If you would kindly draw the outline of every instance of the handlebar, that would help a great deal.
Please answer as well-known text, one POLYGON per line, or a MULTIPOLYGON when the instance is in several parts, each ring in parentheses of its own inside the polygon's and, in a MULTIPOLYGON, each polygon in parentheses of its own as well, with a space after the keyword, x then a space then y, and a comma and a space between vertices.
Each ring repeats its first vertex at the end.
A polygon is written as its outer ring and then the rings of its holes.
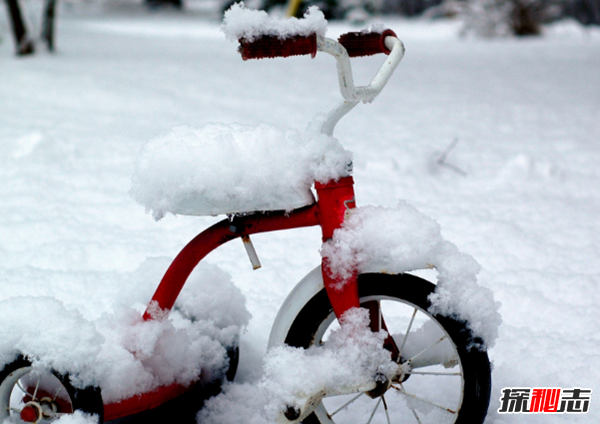
POLYGON ((283 39, 268 35, 261 36, 251 42, 241 39, 239 50, 244 60, 305 55, 315 56, 317 51, 325 52, 335 57, 337 64, 338 76, 340 91, 344 100, 338 107, 330 112, 322 125, 321 132, 331 135, 337 122, 359 102, 370 103, 377 97, 389 80, 394 71, 404 56, 405 49, 403 44, 392 30, 387 29, 381 32, 352 32, 341 35, 337 41, 317 34, 312 34, 308 36, 296 36, 283 39), (355 87, 353 79, 350 57, 355 57, 372 55, 384 52, 388 56, 368 86, 355 87))
POLYGON ((281 57, 285 57, 310 54, 314 58, 317 52, 317 35, 313 34, 309 36, 298 36, 282 40, 274 36, 264 35, 256 40, 248 42, 243 39, 240 40, 240 46, 238 50, 241 55, 243 60, 281 57))
MULTIPOLYGON (((299 55, 310 55, 314 58, 317 52, 317 35, 313 34, 309 36, 297 36, 284 39, 280 39, 274 36, 265 35, 251 42, 241 39, 239 51, 242 56, 243 60, 294 56, 299 55)), ((385 38, 389 36, 396 37, 396 35, 391 29, 386 29, 380 33, 376 32, 350 32, 342 35, 338 38, 338 42, 345 48, 350 58, 351 57, 369 56, 384 52, 387 56, 392 52, 385 44, 385 38)))
POLYGON ((389 36, 397 38, 396 34, 390 29, 386 29, 380 33, 376 32, 350 32, 342 35, 338 38, 338 42, 344 46, 348 53, 349 57, 369 56, 381 53, 388 55, 392 52, 385 44, 385 39, 389 36))
POLYGON ((350 32, 339 37, 338 41, 315 34, 307 36, 298 36, 282 39, 268 35, 264 35, 250 42, 240 38, 239 52, 244 60, 305 55, 315 56, 318 51, 322 51, 335 57, 337 61, 338 74, 341 94, 346 101, 355 101, 372 102, 385 85, 404 55, 404 46, 392 30, 387 29, 381 32, 350 32), (355 88, 349 58, 372 55, 384 52, 389 56, 368 86, 355 88))

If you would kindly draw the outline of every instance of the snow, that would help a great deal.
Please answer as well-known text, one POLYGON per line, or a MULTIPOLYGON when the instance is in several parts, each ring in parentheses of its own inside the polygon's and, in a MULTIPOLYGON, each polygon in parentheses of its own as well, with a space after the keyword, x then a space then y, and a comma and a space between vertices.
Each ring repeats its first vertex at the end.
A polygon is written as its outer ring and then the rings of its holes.
POLYGON ((270 125, 248 126, 229 124, 209 123, 199 128, 179 127, 145 145, 134 172, 132 191, 132 196, 158 219, 162 218, 167 212, 186 215, 211 215, 273 210, 290 210, 311 204, 315 201, 310 189, 315 180, 324 182, 346 176, 348 166, 352 161, 352 157, 335 138, 317 133, 312 127, 301 133, 295 130, 282 130, 270 125))
MULTIPOLYGON (((278 412, 289 406, 302 407, 309 399, 296 395, 301 392, 307 396, 324 392, 331 393, 345 384, 355 387, 372 388, 372 376, 377 375, 384 381, 393 377, 398 370, 394 363, 389 362, 390 353, 381 347, 386 336, 386 332, 373 333, 368 328, 369 319, 367 310, 352 309, 343 316, 345 325, 330 333, 327 344, 321 347, 312 347, 306 350, 287 346, 279 346, 269 351, 264 359, 263 368, 265 372, 259 383, 254 387, 244 384, 234 384, 225 386, 223 395, 210 399, 198 416, 200 422, 236 423, 241 422, 256 423, 275 422, 278 412)), ((439 339, 439 334, 428 331, 426 338, 435 334, 439 339)), ((368 409, 363 417, 353 417, 368 420, 368 409)), ((432 342, 423 340, 426 346, 430 346, 432 342)))
MULTIPOLYGON (((5 8, 0 8, 0 315, 2 355, 10 356, 29 323, 59 336, 50 344, 28 345, 41 355, 56 347, 53 366, 67 365, 70 354, 87 355, 107 372, 107 386, 122 366, 132 370, 141 363, 124 356, 124 344, 162 355, 166 347, 147 342, 160 331, 199 342, 199 333, 185 312, 179 312, 160 329, 142 329, 135 338, 107 341, 110 335, 126 336, 159 282, 168 261, 197 233, 220 218, 166 215, 158 224, 130 197, 131 177, 144 144, 182 125, 199 128, 211 122, 303 130, 317 112, 330 110, 340 98, 332 59, 324 56, 243 62, 220 30, 220 22, 199 7, 184 13, 147 13, 119 5, 92 9, 76 4, 62 4, 57 19, 57 54, 50 55, 40 46, 35 57, 15 58, 5 8), (80 324, 90 332, 66 332, 80 324), (22 304, 30 313, 14 312, 22 304), (73 343, 77 352, 65 352, 73 343)), ((406 56, 381 96, 372 105, 360 106, 341 122, 335 135, 353 155, 358 204, 395 208, 401 200, 440 224, 442 236, 481 265, 477 283, 493 291, 503 319, 495 345, 489 353, 494 366, 492 396, 487 423, 595 423, 600 417, 594 393, 590 412, 584 416, 504 416, 497 413, 502 387, 584 387, 598 391, 599 371, 600 274, 599 163, 600 105, 600 33, 594 28, 583 29, 571 23, 545 28, 545 37, 522 40, 460 40, 457 23, 383 19, 407 45, 406 56), (455 148, 443 155, 455 139, 455 148)), ((229 244, 208 256, 208 278, 191 281, 181 296, 182 302, 202 295, 201 283, 228 273, 245 298, 252 317, 242 336, 240 370, 220 408, 232 416, 262 420, 255 407, 266 404, 257 391, 271 323, 288 291, 319 262, 320 233, 314 228, 253 236, 263 268, 253 272, 240 243, 229 244)), ((207 333, 230 337, 228 316, 238 324, 248 318, 241 308, 227 308, 216 300, 207 311, 195 313, 222 317, 207 333)), ((355 76, 359 84, 368 82, 380 58, 356 60, 355 76)), ((328 24, 328 36, 359 29, 345 23, 328 24)), ((189 369, 172 364, 175 375, 160 374, 160 379, 185 378, 189 369)), ((211 351, 196 354, 184 348, 182 354, 209 361, 211 351)), ((117 395, 133 388, 113 388, 117 395)), ((85 368, 86 361, 68 364, 85 368)))
POLYGON ((55 422, 59 424, 94 424, 95 417, 92 415, 83 413, 78 410, 73 414, 65 415, 57 419, 55 422))
POLYGON ((199 422, 239 422, 238 409, 230 409, 230 402, 244 403, 250 401, 254 403, 254 408, 249 410, 243 422, 275 422, 280 411, 285 410, 289 406, 298 406, 300 410, 307 398, 298 395, 298 393, 308 396, 322 392, 330 392, 341 385, 347 384, 352 387, 368 387, 373 375, 380 375, 391 379, 397 368, 390 360, 390 352, 383 348, 383 342, 387 334, 383 331, 374 334, 369 328, 369 317, 367 311, 356 308, 347 312, 343 318, 347 325, 331 333, 328 344, 323 347, 314 347, 304 349, 287 346, 278 346, 267 353, 263 363, 264 374, 257 386, 259 394, 250 397, 234 392, 229 387, 225 395, 217 397, 208 402, 206 409, 199 414, 199 422))
POLYGON ((455 317, 468 321, 475 337, 481 338, 486 347, 492 347, 498 335, 498 328, 501 323, 501 318, 498 311, 500 305, 494 301, 493 294, 490 289, 479 285, 476 279, 481 267, 472 257, 459 252, 456 246, 442 238, 439 226, 436 222, 405 203, 401 203, 395 208, 387 208, 370 206, 356 208, 349 213, 342 227, 334 232, 331 242, 324 244, 321 253, 328 260, 335 275, 348 279, 353 269, 357 269, 359 273, 378 272, 397 274, 416 270, 435 268, 437 272, 438 289, 432 296, 431 312, 455 317))
MULTIPOLYGON (((225 348, 237 342, 242 327, 248 323, 249 315, 244 306, 245 300, 226 274, 214 265, 202 264, 196 271, 186 287, 185 300, 176 304, 176 308, 169 317, 148 321, 142 321, 144 295, 133 306, 115 305, 110 313, 106 311, 95 319, 85 318, 87 298, 80 299, 84 302, 79 308, 51 296, 16 296, 0 301, 0 357, 4 363, 11 363, 20 353, 31 359, 34 367, 72 374, 75 387, 100 386, 104 402, 118 401, 175 382, 186 385, 198 379, 222 374, 228 363, 225 348), (22 317, 35 317, 35 325, 22 317), (45 316, 39 320, 41 310, 45 316)), ((170 262, 164 258, 144 262, 137 271, 120 281, 134 288, 142 285, 149 274, 158 275, 165 270, 170 262)))
POLYGON ((298 36, 309 36, 313 34, 324 35, 327 29, 327 23, 323 13, 315 6, 309 7, 301 20, 294 17, 290 19, 283 17, 279 17, 269 14, 265 11, 252 9, 245 6, 243 2, 232 4, 232 6, 224 13, 222 29, 227 38, 232 41, 236 41, 243 39, 247 42, 252 42, 263 36, 268 36, 277 38, 282 40, 298 36))

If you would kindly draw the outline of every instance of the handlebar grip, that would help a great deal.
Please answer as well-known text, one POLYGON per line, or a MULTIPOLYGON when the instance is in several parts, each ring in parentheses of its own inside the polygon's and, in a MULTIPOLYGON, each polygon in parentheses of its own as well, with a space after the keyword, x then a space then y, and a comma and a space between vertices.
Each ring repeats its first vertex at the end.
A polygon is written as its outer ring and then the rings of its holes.
POLYGON ((315 33, 308 36, 297 36, 285 39, 281 39, 274 36, 265 35, 256 40, 249 42, 243 39, 239 39, 240 45, 238 50, 243 60, 294 56, 301 55, 310 55, 314 58, 317 52, 317 37, 315 33))
POLYGON ((396 34, 391 29, 387 29, 380 33, 374 32, 351 32, 344 34, 339 37, 338 42, 345 47, 350 57, 368 56, 383 53, 389 55, 391 51, 385 46, 385 38, 388 36, 396 37, 396 34))

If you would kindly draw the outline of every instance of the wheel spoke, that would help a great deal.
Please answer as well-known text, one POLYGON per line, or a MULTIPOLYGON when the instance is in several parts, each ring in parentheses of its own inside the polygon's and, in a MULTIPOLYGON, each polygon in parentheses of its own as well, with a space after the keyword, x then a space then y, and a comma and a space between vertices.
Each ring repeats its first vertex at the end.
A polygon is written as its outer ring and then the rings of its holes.
POLYGON ((343 409, 352 403, 365 394, 363 391, 356 396, 347 402, 336 410, 330 414, 330 416, 334 416, 335 415, 343 409))
POLYGON ((414 416, 418 423, 418 424, 422 424, 422 423, 415 409, 410 405, 409 406, 414 416))
POLYGON ((22 385, 19 379, 16 384, 23 393, 29 396, 32 396, 27 391, 22 385))
POLYGON ((377 301, 378 319, 378 326, 377 328, 381 330, 382 326, 382 319, 381 302, 379 301, 377 301))
POLYGON ((68 413, 62 413, 50 411, 46 411, 45 413, 48 417, 53 418, 58 418, 64 415, 68 415, 68 413))
POLYGON ((382 400, 382 398, 380 397, 375 406, 369 418, 369 419, 366 424, 370 424, 380 404, 382 400))
POLYGON ((410 362, 409 363, 413 361, 420 356, 432 348, 437 345, 441 342, 446 338, 448 337, 447 334, 443 334, 445 335, 439 339, 434 343, 420 352, 415 355, 406 362, 410 362))
POLYGON ((32 400, 35 401, 37 400, 37 394, 39 387, 41 379, 41 376, 38 375, 38 379, 36 385, 33 396, 32 395, 32 400))
POLYGON ((461 376, 462 374, 461 372, 451 373, 439 372, 435 372, 415 371, 410 371, 405 373, 406 374, 426 375, 445 376, 461 376))
POLYGON ((415 317, 418 311, 419 310, 415 307, 409 323, 408 327, 404 336, 403 339, 401 346, 400 346, 397 360, 398 364, 401 359, 402 352, 408 338, 408 336, 412 327, 415 317))
MULTIPOLYGON (((417 421, 418 424, 423 424, 421 421, 421 419, 413 407, 410 403, 411 402, 406 402, 406 406, 407 404, 408 406, 413 414, 413 415, 417 421)), ((399 390, 396 386, 392 386, 394 389, 399 390)), ((402 392, 402 390, 399 391, 402 392)))
POLYGON ((385 397, 385 396, 382 395, 381 398, 383 402, 384 406, 385 416, 386 414, 386 419, 388 424, 391 424, 390 415, 389 417, 389 412, 387 404, 385 397))
POLYGON ((59 385, 59 387, 53 399, 53 403, 56 400, 60 392, 62 391, 63 387, 62 385, 59 385))
POLYGON ((413 394, 408 392, 404 389, 402 384, 400 388, 392 385, 393 388, 399 391, 404 395, 424 403, 428 404, 441 410, 452 414, 456 414, 457 412, 449 408, 440 405, 430 401, 417 396, 413 394))

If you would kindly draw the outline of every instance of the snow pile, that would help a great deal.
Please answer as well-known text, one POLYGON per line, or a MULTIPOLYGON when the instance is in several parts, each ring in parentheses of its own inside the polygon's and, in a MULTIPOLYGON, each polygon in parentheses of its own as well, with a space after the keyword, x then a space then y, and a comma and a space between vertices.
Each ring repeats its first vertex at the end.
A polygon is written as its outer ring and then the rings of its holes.
POLYGON ((265 11, 247 9, 243 2, 242 2, 233 4, 230 9, 225 12, 221 29, 225 34, 228 40, 236 42, 241 39, 251 42, 263 36, 271 36, 280 39, 286 39, 297 36, 308 36, 313 34, 324 35, 327 29, 327 22, 322 12, 315 6, 309 7, 303 18, 299 19, 294 17, 288 18, 279 18, 271 16, 265 11))
POLYGON ((332 331, 326 343, 321 347, 312 347, 308 349, 296 348, 285 345, 271 349, 265 357, 263 365, 264 374, 256 389, 237 385, 230 386, 223 394, 209 401, 199 415, 199 422, 225 424, 274 422, 281 411, 285 411, 290 405, 301 408, 310 397, 322 393, 331 394, 345 386, 364 387, 372 384, 375 375, 380 375, 382 379, 393 377, 398 367, 390 358, 390 352, 383 348, 383 341, 387 335, 384 330, 374 334, 370 329, 368 311, 356 308, 346 312, 343 318, 344 324, 337 331, 332 331))
POLYGON ((452 316, 468 321, 471 329, 476 337, 481 337, 487 347, 492 347, 497 337, 501 318, 498 311, 500 306, 494 299, 492 291, 478 284, 476 276, 481 268, 471 256, 459 252, 456 246, 442 238, 439 224, 405 203, 401 203, 394 209, 370 206, 353 209, 344 223, 342 228, 335 231, 332 241, 322 246, 322 255, 329 260, 333 273, 346 279, 355 267, 359 273, 372 272, 401 273, 409 271, 434 267, 438 272, 438 285, 432 299, 431 312, 452 316))
POLYGON ((57 424, 98 424, 98 419, 97 415, 93 415, 85 413, 79 410, 75 410, 73 414, 66 414, 61 416, 52 423, 57 424))
POLYGON ((116 401, 172 383, 190 384, 199 378, 204 381, 221 376, 228 364, 225 348, 236 344, 242 327, 248 323, 249 315, 245 309, 243 297, 224 272, 215 267, 203 265, 193 274, 185 289, 188 299, 178 303, 170 315, 155 320, 143 321, 139 310, 132 307, 120 306, 112 313, 105 313, 95 320, 86 319, 81 312, 51 297, 20 296, 0 301, 0 366, 12 362, 20 353, 32 360, 34 367, 53 369, 61 373, 70 373, 74 386, 82 388, 91 385, 101 387, 104 402, 116 401))
MULTIPOLYGON (((52 421, 53 424, 98 424, 98 417, 99 416, 85 413, 80 410, 76 410, 71 414, 65 414, 60 416, 52 421)), ((20 420, 15 417, 10 417, 6 419, 0 424, 21 424, 25 421, 20 420)))
POLYGON ((169 134, 151 141, 145 146, 139 159, 132 180, 131 195, 158 219, 169 213, 187 215, 214 215, 228 213, 273 210, 288 210, 310 204, 314 201, 310 188, 314 180, 324 182, 344 176, 352 157, 335 138, 320 134, 311 128, 303 133, 292 130, 284 131, 266 124, 255 127, 235 124, 209 123, 197 129, 189 127, 177 127, 169 134))
POLYGON ((54 369, 61 373, 71 371, 76 373, 85 372, 87 364, 77 360, 98 357, 105 339, 97 330, 94 324, 85 320, 78 310, 67 310, 61 302, 50 297, 22 296, 0 301, 0 360, 3 365, 12 362, 20 352, 35 359, 34 362, 54 369), (34 317, 35 326, 31 324, 34 317))

